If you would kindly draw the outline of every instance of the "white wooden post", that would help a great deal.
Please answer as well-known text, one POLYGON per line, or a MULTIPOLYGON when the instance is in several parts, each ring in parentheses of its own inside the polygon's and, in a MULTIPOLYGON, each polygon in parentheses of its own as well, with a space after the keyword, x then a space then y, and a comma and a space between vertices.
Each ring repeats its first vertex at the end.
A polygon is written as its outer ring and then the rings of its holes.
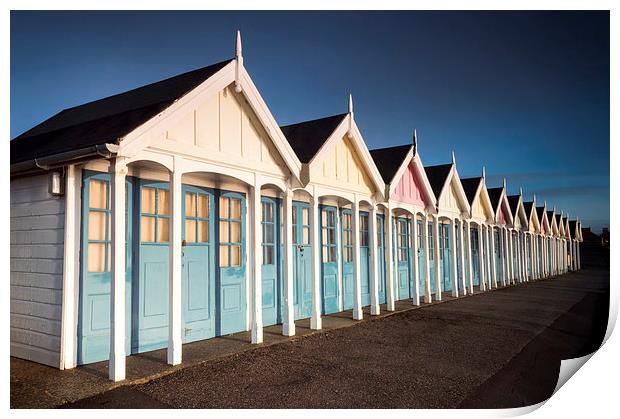
POLYGON ((431 303, 432 301, 430 282, 431 281, 430 274, 430 266, 429 243, 429 226, 428 228, 429 220, 429 215, 425 214, 423 221, 423 232, 424 236, 423 239, 425 263, 425 270, 424 274, 425 284, 425 303, 431 303))
POLYGON ((577 242, 577 267, 579 271, 581 269, 580 254, 580 242, 577 242))
POLYGON ((370 268, 371 304, 371 315, 380 315, 379 292, 378 254, 377 247, 378 246, 377 237, 377 224, 376 205, 373 201, 369 213, 369 230, 370 268))
POLYGON ((434 222, 433 226, 434 230, 434 257, 435 274, 436 288, 436 301, 441 301, 442 297, 441 276, 440 258, 439 239, 439 216, 435 214, 434 218, 434 222))
POLYGON ((182 208, 182 176, 181 159, 178 157, 174 157, 174 168, 170 175, 170 185, 171 217, 169 225, 170 248, 169 255, 169 313, 168 317, 169 325, 169 331, 167 353, 167 362, 171 365, 176 365, 182 363, 182 223, 183 219, 182 208))
POLYGON ((465 226, 466 225, 464 220, 459 220, 459 238, 460 246, 459 244, 460 252, 459 256, 461 261, 461 274, 460 278, 461 282, 461 287, 463 295, 467 295, 466 275, 465 256, 465 237, 466 233, 465 226))
POLYGON ((419 269, 418 244, 417 237, 418 233, 417 218, 417 213, 414 208, 414 214, 412 218, 412 229, 411 227, 412 234, 410 239, 412 243, 412 258, 413 260, 411 265, 413 270, 412 275, 414 287, 413 305, 420 306, 419 285, 419 269))
POLYGON ((61 331, 60 369, 70 369, 75 367, 77 363, 77 312, 76 308, 78 300, 77 290, 79 281, 78 268, 79 231, 79 226, 76 221, 79 213, 77 186, 78 171, 75 165, 67 165, 65 176, 66 180, 65 191, 64 238, 63 279, 62 304, 61 315, 62 320, 61 331))
POLYGON ((293 193, 288 186, 284 193, 283 205, 284 225, 284 268, 284 307, 282 333, 285 336, 294 336, 296 332, 294 318, 294 286, 293 257, 294 253, 292 235, 293 230, 292 217, 293 206, 292 203, 293 193))
POLYGON ((457 256, 457 242, 458 232, 456 224, 457 219, 453 217, 451 221, 452 238, 449 242, 451 247, 452 271, 451 273, 453 277, 452 296, 455 297, 459 297, 458 281, 459 281, 458 275, 457 256))
POLYGON ((505 244, 504 227, 500 227, 498 230, 499 241, 498 244, 501 250, 500 260, 501 264, 501 280, 502 286, 506 287, 506 259, 505 244))
POLYGON ((494 237, 495 239, 495 227, 491 227, 489 230, 489 238, 491 246, 491 259, 492 285, 489 285, 493 288, 497 288, 497 268, 495 242, 494 237))
POLYGON ((363 320, 363 314, 361 296, 361 284, 360 261, 360 225, 359 202, 357 202, 357 197, 354 197, 355 201, 352 205, 352 230, 353 260, 354 295, 353 320, 363 320))
POLYGON ((483 232, 483 226, 481 223, 478 227, 479 242, 478 240, 479 251, 480 281, 479 279, 480 285, 479 285, 481 293, 486 290, 486 269, 485 263, 486 265, 485 259, 486 261, 484 249, 485 248, 484 243, 484 239, 485 235, 483 232))
POLYGON ((312 196, 310 210, 311 214, 312 248, 312 304, 311 325, 311 329, 318 330, 322 329, 321 308, 321 294, 320 290, 321 274, 321 248, 319 239, 320 233, 319 216, 319 202, 318 197, 312 196))
POLYGON ((121 381, 125 379, 126 356, 125 349, 125 278, 126 274, 125 261, 125 246, 126 242, 125 229, 125 180, 128 168, 121 162, 115 159, 111 165, 111 225, 112 253, 111 258, 112 268, 111 291, 110 351, 109 372, 109 378, 114 381, 121 381))
POLYGON ((466 231, 465 235, 467 244, 467 259, 469 267, 469 276, 468 274, 469 293, 473 295, 473 263, 472 259, 471 236, 471 221, 468 220, 466 223, 466 231))
POLYGON ((384 242, 386 243, 385 252, 387 280, 386 283, 386 295, 387 311, 395 311, 394 278, 394 266, 393 243, 393 233, 392 210, 388 200, 387 209, 387 213, 385 218, 386 222, 385 234, 386 238, 384 242))
POLYGON ((492 226, 487 226, 486 229, 485 239, 486 241, 487 257, 486 259, 488 276, 487 277, 488 280, 486 285, 489 290, 493 288, 495 268, 494 258, 495 258, 494 252, 492 230, 492 226))
POLYGON ((252 210, 252 217, 251 236, 253 241, 252 252, 253 260, 252 264, 253 274, 253 308, 251 330, 251 340, 253 344, 258 344, 263 342, 262 294, 262 217, 261 186, 260 181, 256 178, 254 186, 251 190, 252 210))

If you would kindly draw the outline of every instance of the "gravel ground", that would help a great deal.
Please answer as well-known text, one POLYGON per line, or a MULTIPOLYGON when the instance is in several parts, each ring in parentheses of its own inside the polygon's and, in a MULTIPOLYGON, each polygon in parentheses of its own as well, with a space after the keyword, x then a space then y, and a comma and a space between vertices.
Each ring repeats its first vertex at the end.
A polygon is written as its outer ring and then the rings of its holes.
POLYGON ((604 335, 609 297, 609 270, 573 273, 559 278, 519 285, 398 314, 368 322, 267 347, 261 347, 199 366, 191 367, 142 385, 125 386, 63 407, 293 408, 399 408, 516 407, 540 402, 550 396, 556 383, 561 359, 571 357, 597 347, 604 335))

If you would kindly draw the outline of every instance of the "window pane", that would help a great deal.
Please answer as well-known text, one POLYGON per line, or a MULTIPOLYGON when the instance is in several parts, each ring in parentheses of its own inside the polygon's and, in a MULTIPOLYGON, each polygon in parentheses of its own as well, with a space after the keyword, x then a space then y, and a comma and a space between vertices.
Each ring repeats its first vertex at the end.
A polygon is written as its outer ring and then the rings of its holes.
POLYGON ((230 223, 231 229, 231 237, 230 241, 232 242, 237 243, 241 242, 241 223, 239 222, 232 222, 230 223))
POLYGON ((157 241, 158 242, 168 242, 169 240, 169 219, 165 218, 158 218, 157 241))
POLYGON ((241 266, 241 255, 240 251, 241 247, 238 245, 233 245, 230 247, 231 253, 231 266, 241 266))
POLYGON ((274 242, 274 235, 273 226, 271 225, 265 225, 265 234, 263 235, 263 239, 264 243, 273 244, 274 242))
POLYGON ((105 272, 105 244, 101 243, 88 243, 88 272, 105 272))
POLYGON ((310 244, 309 233, 309 228, 307 227, 303 227, 302 231, 303 233, 303 244, 310 244))
POLYGON ((240 220, 241 218, 241 203, 240 199, 237 199, 233 198, 232 200, 231 198, 231 216, 230 214, 231 219, 236 220, 240 220))
POLYGON ((209 218, 209 195, 199 194, 198 197, 198 217, 203 218, 209 218))
POLYGON ((302 224, 307 225, 309 225, 309 209, 307 208, 302 208, 302 224))
POLYGON ((158 189, 158 214, 163 215, 170 215, 170 208, 169 191, 162 189, 158 189))
POLYGON ((328 243, 331 244, 335 244, 335 230, 333 229, 329 229, 328 232, 328 243))
POLYGON ((197 241, 201 243, 205 243, 209 241, 209 222, 207 221, 199 221, 198 224, 198 239, 197 241))
POLYGON ((267 223, 273 222, 273 204, 269 203, 262 203, 263 215, 263 222, 269 222, 267 223))
POLYGON ((330 252, 330 262, 335 262, 336 260, 336 249, 335 247, 331 247, 329 248, 330 252))
POLYGON ((141 213, 155 214, 155 189, 146 187, 143 187, 141 191, 141 213))
POLYGON ((328 244, 327 237, 327 229, 323 228, 322 231, 322 243, 324 244, 328 244))
POLYGON ((141 242, 155 242, 155 217, 143 216, 141 218, 141 242))
POLYGON ((220 214, 220 218, 224 218, 225 219, 229 218, 229 198, 224 197, 220 197, 219 202, 219 206, 220 206, 219 210, 220 214))
POLYGON ((321 213, 321 225, 325 226, 327 223, 327 212, 326 210, 322 210, 321 213))
POLYGON ((220 242, 229 242, 229 222, 225 221, 221 221, 219 222, 220 232, 219 236, 220 238, 220 242))
POLYGON ((299 244, 297 232, 297 228, 294 226, 292 229, 292 236, 293 244, 299 244))
POLYGON ((274 251, 273 246, 263 246, 263 265, 273 265, 274 263, 274 251))
POLYGON ((295 225, 297 224, 297 208, 293 207, 292 210, 292 224, 295 225))
POLYGON ((324 263, 328 262, 328 247, 324 246, 322 248, 322 260, 324 263))
POLYGON ((229 249, 227 245, 220 245, 219 258, 221 268, 222 267, 228 267, 229 265, 229 256, 228 258, 229 253, 229 249))
POLYGON ((188 192, 186 192, 185 195, 185 215, 189 217, 195 217, 196 215, 196 204, 195 202, 196 194, 188 192))
POLYGON ((103 212, 90 211, 89 214, 88 237, 89 240, 106 240, 106 223, 107 213, 103 212))
POLYGON ((196 241, 196 221, 194 220, 190 220, 186 219, 185 222, 185 240, 189 243, 195 243, 196 241))
POLYGON ((89 206, 92 208, 107 209, 107 182, 100 180, 92 179, 90 181, 89 202, 89 206))

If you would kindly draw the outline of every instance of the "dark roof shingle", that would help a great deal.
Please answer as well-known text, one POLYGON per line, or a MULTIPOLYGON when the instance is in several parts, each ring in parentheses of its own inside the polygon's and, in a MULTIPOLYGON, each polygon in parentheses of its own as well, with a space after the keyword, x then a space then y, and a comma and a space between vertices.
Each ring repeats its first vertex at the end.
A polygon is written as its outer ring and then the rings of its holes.
POLYGON ((469 203, 471 205, 473 205, 473 201, 475 197, 476 192, 483 178, 481 177, 474 177, 472 178, 461 178, 461 182, 469 203))
POLYGON ((515 219, 516 217, 516 213, 520 196, 521 195, 510 195, 512 196, 507 196, 507 197, 512 214, 515 214, 515 219))
POLYGON ((496 188, 487 188, 487 191, 494 211, 496 211, 499 205, 501 196, 503 189, 503 187, 498 187, 496 188))
POLYGON ((280 127, 289 143, 302 163, 309 163, 322 146, 342 121, 348 114, 345 113, 314 120, 302 122, 280 127))
POLYGON ((395 175, 399 168, 402 164, 409 151, 413 146, 411 143, 407 145, 403 145, 379 149, 369 150, 372 157, 383 179, 386 184, 392 182, 395 175))
POLYGON ((440 194, 443 187, 446 181, 452 167, 452 163, 440 165, 428 166, 424 168, 428 179, 436 198, 439 199, 440 194))
POLYGON ((11 164, 35 158, 39 158, 72 150, 108 143, 114 143, 137 127, 158 114, 213 75, 232 60, 228 60, 188 72, 125 92, 64 110, 20 135, 11 141, 11 164))

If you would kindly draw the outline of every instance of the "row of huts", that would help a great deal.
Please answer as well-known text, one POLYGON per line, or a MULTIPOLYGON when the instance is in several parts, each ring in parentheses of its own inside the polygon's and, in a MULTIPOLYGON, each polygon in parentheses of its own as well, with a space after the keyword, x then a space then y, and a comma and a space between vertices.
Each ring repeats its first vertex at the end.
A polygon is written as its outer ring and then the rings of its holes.
POLYGON ((351 99, 346 113, 280 127, 244 67, 239 35, 235 58, 110 97, 64 110, 11 141, 11 220, 10 225, 11 355, 64 369, 108 359, 111 380, 124 380, 127 355, 166 347, 170 365, 182 362, 182 344, 251 329, 252 343, 263 341, 263 327, 281 323, 283 335, 294 336, 296 320, 309 319, 312 329, 321 329, 322 316, 351 309, 353 318, 361 320, 368 305, 371 316, 395 309, 395 301, 406 300, 415 305, 558 275, 580 268, 581 224, 554 208, 507 193, 506 184, 490 188, 485 177, 460 178, 455 159, 443 165, 423 166, 415 135, 407 145, 369 150, 356 123, 351 99))

